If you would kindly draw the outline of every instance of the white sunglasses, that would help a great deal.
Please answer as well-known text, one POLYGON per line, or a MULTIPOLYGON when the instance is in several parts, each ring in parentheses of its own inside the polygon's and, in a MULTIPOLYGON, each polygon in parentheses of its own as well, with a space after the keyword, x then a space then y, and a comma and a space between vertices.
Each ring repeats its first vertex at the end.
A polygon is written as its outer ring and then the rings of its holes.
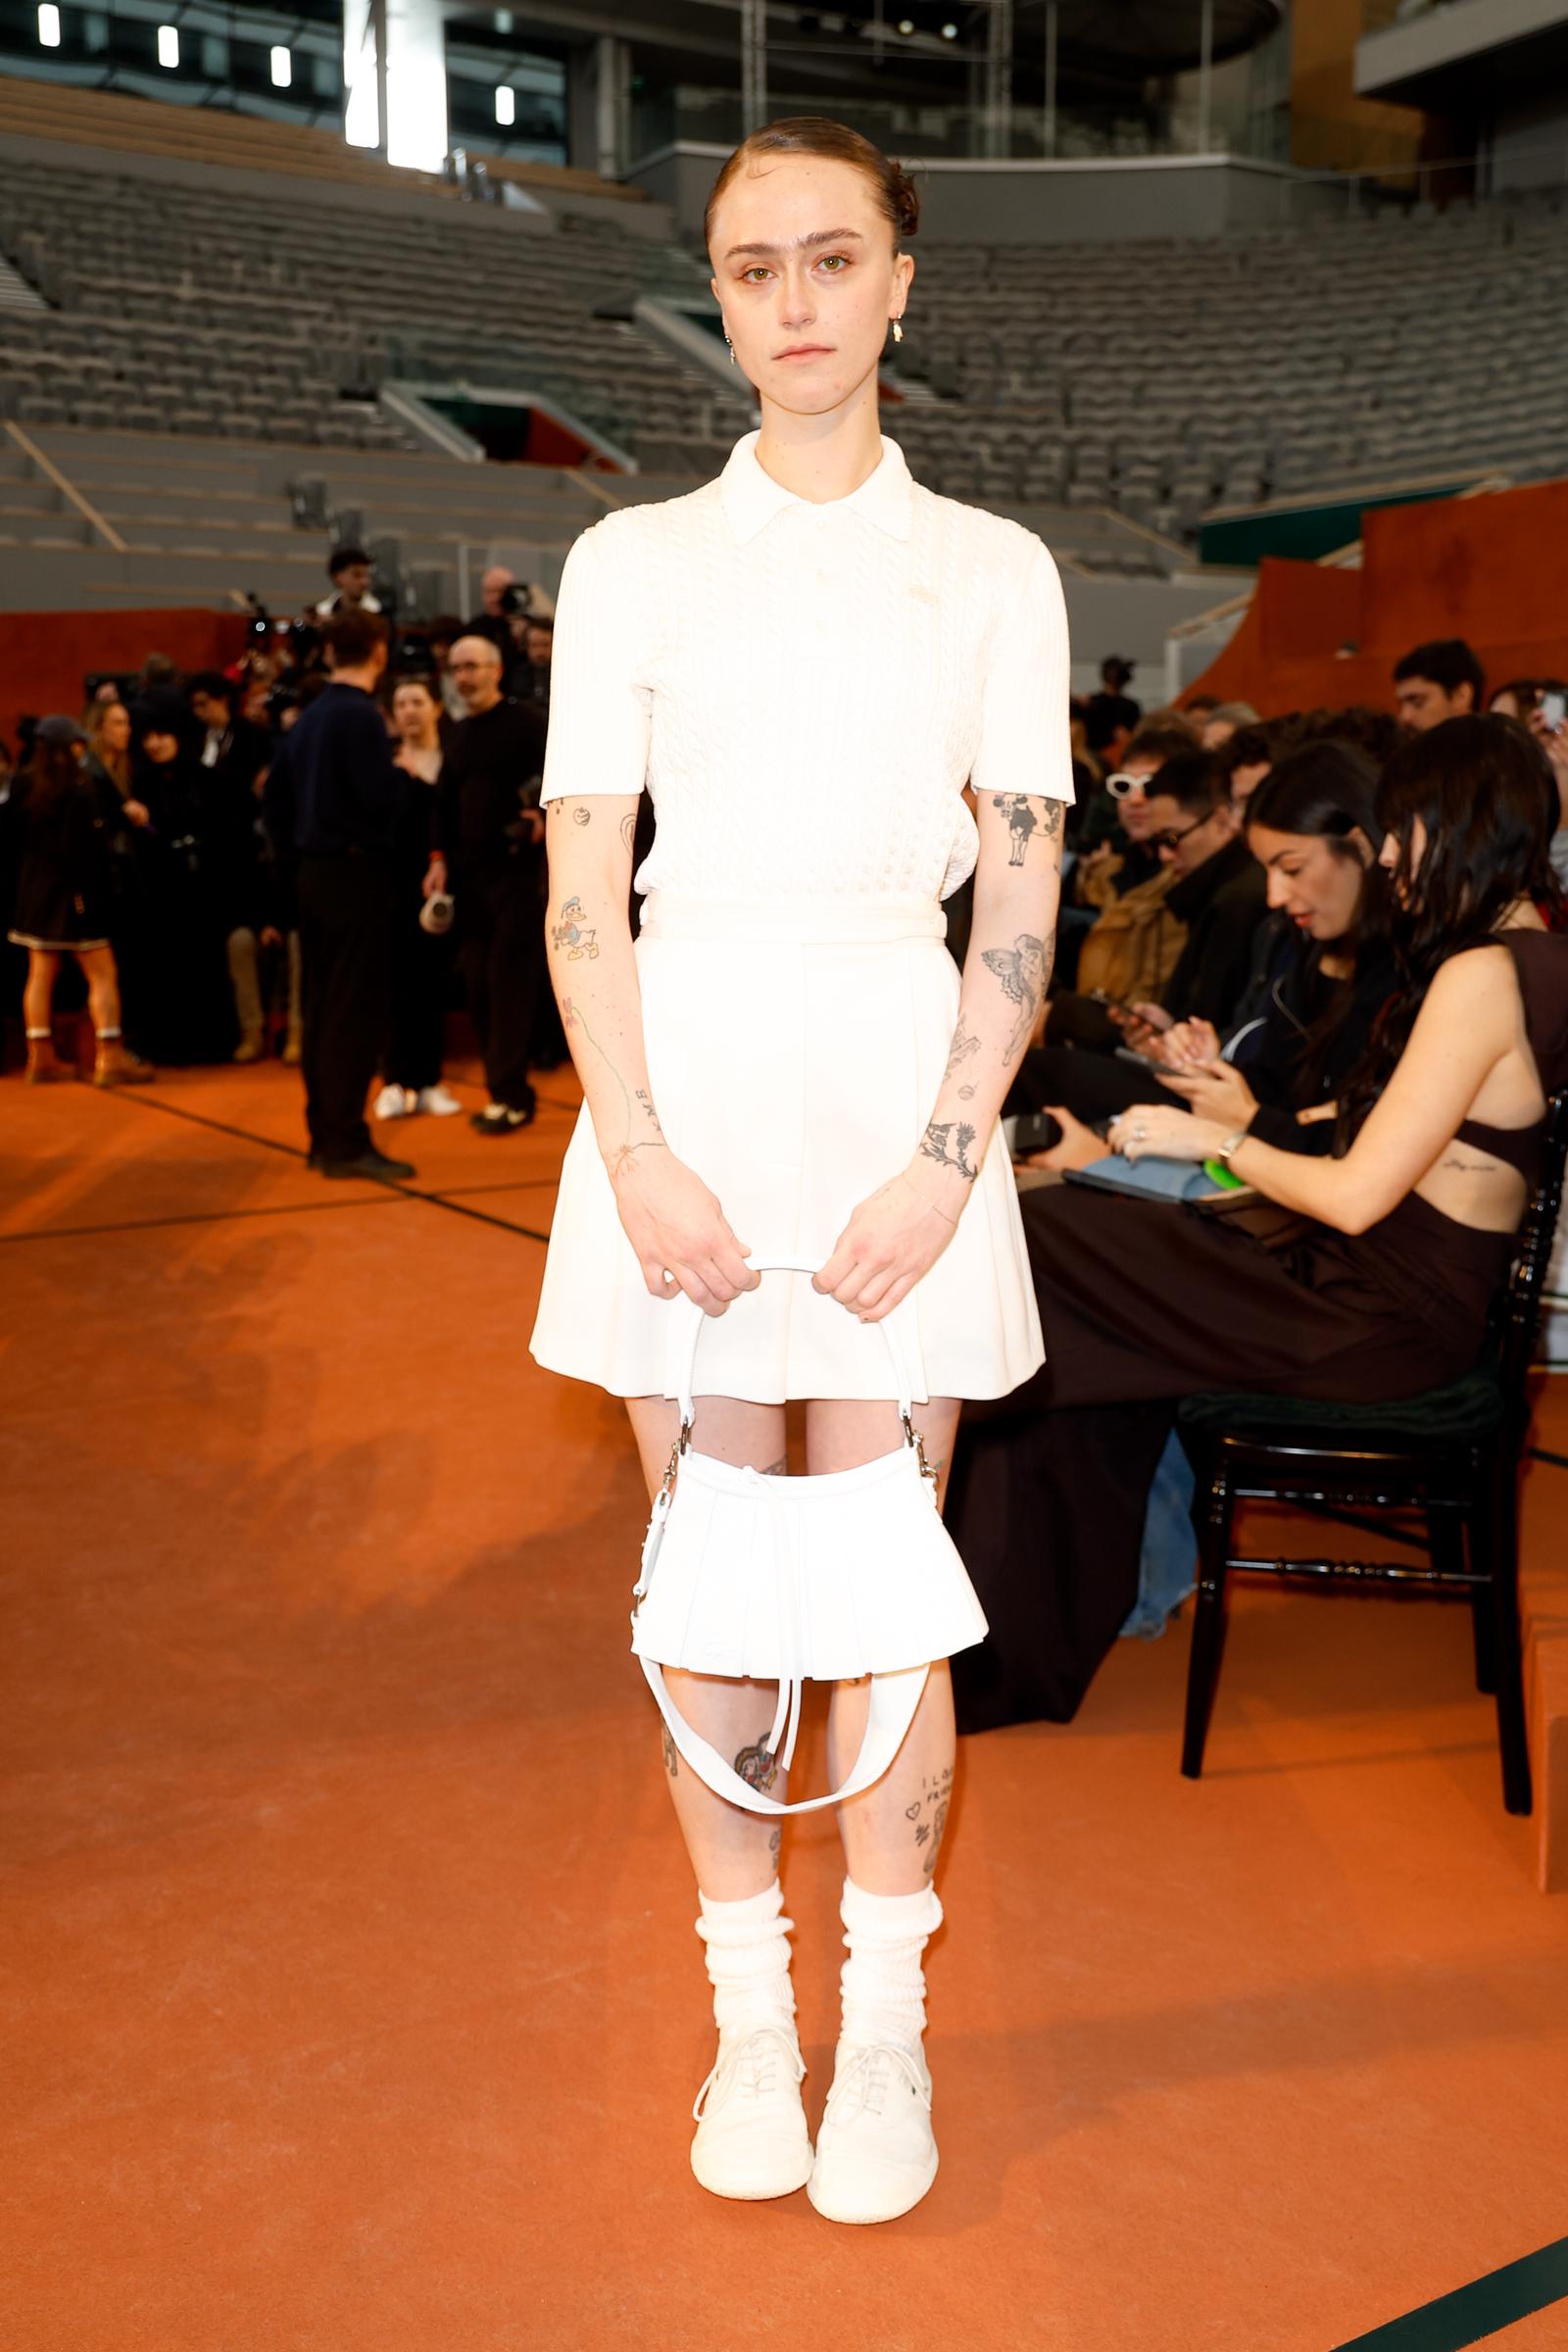
POLYGON ((1116 771, 1105 779, 1106 789, 1116 798, 1126 798, 1134 795, 1143 796, 1146 790, 1147 778, 1124 771, 1116 771))

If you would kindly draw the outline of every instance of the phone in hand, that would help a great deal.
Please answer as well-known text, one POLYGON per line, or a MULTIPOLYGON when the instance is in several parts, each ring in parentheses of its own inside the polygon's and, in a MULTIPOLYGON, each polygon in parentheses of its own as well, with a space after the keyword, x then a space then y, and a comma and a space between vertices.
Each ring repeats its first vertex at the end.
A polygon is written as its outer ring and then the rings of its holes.
POLYGON ((1542 693, 1539 706, 1544 724, 1549 733, 1554 734, 1560 731, 1568 714, 1568 692, 1547 689, 1542 693))

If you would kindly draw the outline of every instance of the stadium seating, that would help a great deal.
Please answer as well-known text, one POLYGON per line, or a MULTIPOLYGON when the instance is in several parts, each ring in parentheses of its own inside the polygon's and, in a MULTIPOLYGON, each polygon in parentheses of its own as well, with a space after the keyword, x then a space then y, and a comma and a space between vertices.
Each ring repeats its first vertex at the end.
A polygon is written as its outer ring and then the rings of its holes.
MULTIPOLYGON (((410 450, 411 434, 377 397, 394 380, 534 391, 658 474, 699 478, 715 470, 752 413, 740 382, 731 391, 637 324, 630 312, 639 293, 706 307, 708 271, 699 257, 621 227, 612 207, 573 211, 573 174, 557 174, 551 217, 526 220, 498 206, 461 203, 441 181, 395 173, 321 134, 43 85, 25 156, 5 145, 16 83, 0 83, 0 250, 45 307, 6 309, 0 410, 28 429, 156 432, 342 453, 410 450), (112 152, 156 137, 182 151, 275 171, 268 200, 218 183, 190 205, 112 152), (110 107, 100 163, 82 153, 91 107, 110 107), (365 201, 370 185, 399 193, 396 219, 365 201), (40 131, 73 142, 42 161, 40 131)), ((920 478, 947 493, 1025 513, 1068 564, 1115 576, 1169 574, 1211 513, 1356 487, 1466 480, 1496 467, 1527 481, 1559 466, 1568 392, 1548 331, 1568 290, 1568 218, 1557 195, 1427 215, 1382 214, 1224 239, 1061 248, 918 242, 906 339, 889 357, 887 418, 920 478)))

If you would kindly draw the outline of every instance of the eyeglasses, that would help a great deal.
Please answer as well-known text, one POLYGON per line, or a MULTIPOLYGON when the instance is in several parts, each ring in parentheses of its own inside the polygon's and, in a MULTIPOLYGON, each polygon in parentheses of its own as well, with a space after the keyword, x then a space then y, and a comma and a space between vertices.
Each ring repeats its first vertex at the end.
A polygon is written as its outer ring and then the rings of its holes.
POLYGON ((1117 771, 1105 778, 1105 788, 1116 798, 1126 798, 1135 795, 1144 796, 1147 780, 1144 776, 1124 771, 1117 771))
POLYGON ((1217 808, 1179 831, 1169 827, 1149 836, 1150 844, 1156 852, 1164 850, 1175 851, 1180 843, 1204 826, 1219 812, 1217 808))

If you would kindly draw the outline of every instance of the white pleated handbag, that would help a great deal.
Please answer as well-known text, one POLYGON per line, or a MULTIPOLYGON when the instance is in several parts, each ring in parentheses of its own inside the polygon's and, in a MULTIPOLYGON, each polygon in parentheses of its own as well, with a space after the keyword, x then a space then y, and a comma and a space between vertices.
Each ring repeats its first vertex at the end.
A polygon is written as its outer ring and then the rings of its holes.
MULTIPOLYGON (((878 1324, 888 1348, 905 1439, 893 1452, 845 1471, 791 1478, 724 1463, 693 1446, 695 1357, 706 1315, 684 1298, 668 1310, 690 1322, 679 1336, 679 1432, 651 1516, 633 1598, 632 1644, 680 1756, 719 1794, 756 1813, 782 1814, 821 1809, 871 1786, 891 1764, 912 1721, 931 1663, 981 1641, 988 1627, 977 1597, 937 1507, 937 1480, 913 1427, 909 1384, 889 1318, 878 1324), (664 1666, 718 1677, 779 1681, 778 1707, 764 1748, 786 1772, 793 1760, 805 1681, 870 1678, 868 1718, 860 1752, 839 1789, 786 1805, 744 1780, 679 1714, 664 1683, 664 1666)), ((812 1272, 817 1260, 756 1254, 746 1262, 759 1271, 812 1272)), ((728 1311, 744 1312, 744 1294, 728 1311)))

